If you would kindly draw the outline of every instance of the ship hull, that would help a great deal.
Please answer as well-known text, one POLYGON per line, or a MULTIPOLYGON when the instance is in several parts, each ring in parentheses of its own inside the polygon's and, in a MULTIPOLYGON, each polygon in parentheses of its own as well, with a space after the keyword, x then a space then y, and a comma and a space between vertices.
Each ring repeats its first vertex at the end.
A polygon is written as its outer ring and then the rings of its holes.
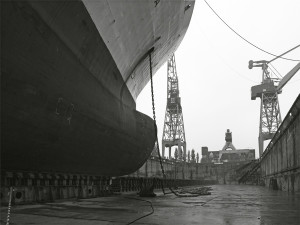
POLYGON ((75 173, 105 176, 118 176, 132 173, 142 166, 152 152, 156 138, 153 119, 137 111, 135 100, 150 78, 149 52, 152 56, 153 75, 176 49, 184 36, 190 20, 194 1, 152 1, 130 2, 97 0, 93 1, 80 0, 68 1, 1 1, 1 170, 6 171, 20 171, 54 173, 75 173))
POLYGON ((2 170, 49 172, 77 173, 114 176, 128 174, 138 169, 147 159, 153 148, 155 139, 153 121, 147 116, 135 111, 135 103, 121 76, 119 71, 106 46, 81 2, 73 2, 58 6, 64 11, 60 18, 48 17, 50 10, 55 10, 57 3, 51 3, 43 4, 13 1, 2 3, 1 48, 1 164, 2 170), (122 91, 122 99, 118 98, 122 91))

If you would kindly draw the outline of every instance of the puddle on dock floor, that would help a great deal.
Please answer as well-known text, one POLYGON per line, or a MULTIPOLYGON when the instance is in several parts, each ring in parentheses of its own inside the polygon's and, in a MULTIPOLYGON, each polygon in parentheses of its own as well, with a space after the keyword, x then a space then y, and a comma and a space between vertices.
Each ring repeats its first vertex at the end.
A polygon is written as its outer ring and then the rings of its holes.
MULTIPOLYGON (((134 223, 135 224, 179 225, 191 224, 214 225, 222 224, 231 225, 236 225, 259 224, 263 225, 290 224, 300 224, 300 193, 293 194, 285 192, 270 190, 264 187, 244 185, 213 185, 212 195, 203 196, 179 198, 173 195, 168 195, 164 196, 160 191, 156 192, 158 196, 154 198, 141 198, 152 202, 154 209, 154 213, 134 223)), ((74 225, 81 224, 87 225, 122 224, 126 224, 152 211, 149 202, 129 198, 137 196, 134 194, 130 194, 126 193, 118 196, 87 199, 59 201, 52 203, 12 206, 10 220, 11 224, 41 224, 45 225, 60 224, 70 224, 74 225)), ((6 224, 6 219, 7 207, 1 206, 1 224, 6 224)))

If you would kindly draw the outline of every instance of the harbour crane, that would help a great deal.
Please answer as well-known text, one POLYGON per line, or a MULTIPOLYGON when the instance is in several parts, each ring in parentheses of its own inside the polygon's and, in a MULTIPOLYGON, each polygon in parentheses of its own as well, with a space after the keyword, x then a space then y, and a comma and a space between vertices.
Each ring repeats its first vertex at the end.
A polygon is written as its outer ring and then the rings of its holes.
POLYGON ((274 59, 269 61, 264 60, 258 61, 254 61, 250 60, 248 68, 251 69, 254 67, 262 67, 262 83, 258 85, 251 87, 251 100, 255 100, 257 97, 261 98, 260 114, 259 135, 258 139, 259 145, 259 155, 261 156, 263 152, 264 148, 264 141, 271 139, 276 132, 281 123, 281 117, 279 104, 278 99, 278 94, 282 93, 282 89, 286 84, 297 72, 300 68, 300 62, 289 72, 281 79, 277 77, 274 77, 274 74, 270 72, 268 64, 276 59, 281 56, 279 56, 274 59))
POLYGON ((167 83, 167 104, 166 108, 164 125, 162 141, 162 154, 165 158, 165 147, 169 147, 169 157, 171 160, 171 149, 174 145, 178 147, 178 151, 179 157, 181 161, 186 161, 186 142, 184 126, 183 115, 181 103, 181 99, 179 95, 179 86, 177 72, 176 68, 175 55, 173 54, 168 61, 167 69, 168 74, 167 83))

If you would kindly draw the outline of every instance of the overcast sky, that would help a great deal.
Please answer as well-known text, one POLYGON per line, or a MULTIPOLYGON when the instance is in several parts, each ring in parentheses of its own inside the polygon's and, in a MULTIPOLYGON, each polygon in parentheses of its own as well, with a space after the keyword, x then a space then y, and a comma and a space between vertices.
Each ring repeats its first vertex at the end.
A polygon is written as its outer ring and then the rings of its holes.
MULTIPOLYGON (((264 53, 245 42, 228 28, 222 22, 211 10, 203 0, 197 0, 189 28, 184 39, 175 54, 184 122, 187 145, 187 150, 193 149, 201 155, 201 146, 207 146, 210 151, 221 150, 225 143, 225 129, 231 129, 233 136, 233 144, 238 149, 251 148, 256 150, 256 157, 258 157, 258 143, 260 99, 253 101, 250 97, 250 87, 261 82, 261 68, 248 69, 248 60, 269 60, 275 57, 264 53)), ((206 0, 211 6, 227 24, 248 40, 265 50, 278 55, 300 44, 300 0, 253 0, 249 1, 231 0, 206 0)), ((154 76, 154 87, 160 149, 167 98, 167 66, 166 62, 154 76)), ((281 114, 283 119, 300 92, 300 72, 298 72, 283 89, 283 92, 279 96, 281 114)), ((137 99, 137 110, 142 112, 152 117, 150 81, 137 99)), ((291 70, 297 63, 290 61, 279 59, 271 63, 282 76, 291 70)), ((300 47, 285 56, 289 58, 300 59, 300 47)))

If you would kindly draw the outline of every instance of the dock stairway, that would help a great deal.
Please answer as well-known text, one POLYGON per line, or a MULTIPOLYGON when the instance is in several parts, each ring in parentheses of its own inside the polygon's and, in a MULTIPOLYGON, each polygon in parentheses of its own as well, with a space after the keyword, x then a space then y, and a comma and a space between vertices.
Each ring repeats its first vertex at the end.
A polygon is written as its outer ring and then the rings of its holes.
POLYGON ((260 164, 258 159, 252 161, 244 167, 242 171, 240 171, 241 176, 240 177, 238 180, 239 185, 241 183, 246 184, 244 183, 255 184, 260 184, 260 176, 261 178, 260 169, 260 164))

